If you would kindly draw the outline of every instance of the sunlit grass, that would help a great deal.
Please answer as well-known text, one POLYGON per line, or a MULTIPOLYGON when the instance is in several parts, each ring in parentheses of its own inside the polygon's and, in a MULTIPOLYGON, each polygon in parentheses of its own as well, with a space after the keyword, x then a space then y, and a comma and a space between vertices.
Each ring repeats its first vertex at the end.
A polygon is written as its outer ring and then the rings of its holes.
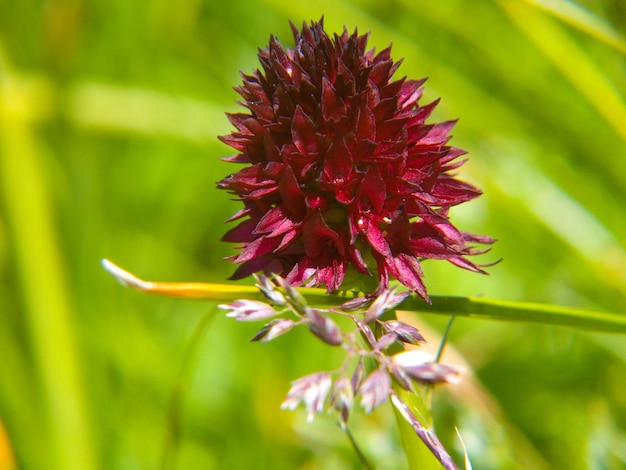
MULTIPOLYGON (((215 182, 234 169, 218 160, 231 152, 215 136, 231 131, 223 112, 236 110, 238 71, 252 72, 257 48, 265 45, 271 32, 290 45, 289 18, 297 24, 324 16, 328 30, 343 26, 371 32, 370 43, 380 50, 393 41, 394 57, 405 57, 399 75, 428 76, 426 99, 442 98, 437 120, 460 118, 452 143, 469 150, 469 161, 460 174, 485 190, 480 200, 451 212, 463 229, 499 238, 485 262, 503 258, 485 278, 434 262, 425 264, 427 285, 435 298, 472 297, 451 333, 450 343, 467 362, 469 393, 444 394, 436 404, 435 425, 459 463, 464 455, 453 427, 458 426, 474 468, 622 468, 626 463, 625 353, 621 336, 593 333, 592 321, 570 317, 558 327, 532 326, 511 301, 549 304, 539 322, 559 312, 612 312, 616 334, 626 313, 626 217, 626 82, 624 78, 624 1, 616 0, 578 2, 521 0, 376 3, 368 0, 303 2, 262 1, 152 3, 75 1, 0 3, 0 358, 0 419, 9 440, 0 439, 0 467, 14 456, 18 468, 147 468, 167 461, 170 468, 358 468, 358 461, 331 416, 307 427, 302 416, 277 409, 293 378, 334 365, 337 358, 302 334, 263 346, 247 343, 255 328, 215 316, 205 333, 200 326, 215 304, 144 296, 118 286, 98 264, 106 256, 150 279, 223 283, 233 267, 222 258, 233 250, 218 241, 237 205, 215 189, 215 182), (511 323, 472 318, 482 311, 511 315, 511 323)), ((399 468, 399 442, 389 408, 367 417, 355 416, 353 433, 370 458, 387 468, 399 468)), ((446 316, 420 315, 425 328, 443 329, 446 316)))

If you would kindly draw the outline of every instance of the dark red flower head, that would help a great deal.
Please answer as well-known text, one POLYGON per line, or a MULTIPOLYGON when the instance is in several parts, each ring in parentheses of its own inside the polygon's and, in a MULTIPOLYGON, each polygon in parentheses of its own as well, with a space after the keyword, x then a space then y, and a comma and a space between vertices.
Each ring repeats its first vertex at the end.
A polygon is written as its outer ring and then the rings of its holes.
POLYGON ((377 53, 366 49, 368 35, 349 34, 345 28, 341 35, 327 36, 321 20, 299 30, 292 25, 295 43, 294 49, 284 47, 272 36, 269 47, 258 54, 263 69, 243 77, 243 85, 235 89, 244 99, 245 113, 230 114, 229 119, 238 130, 220 139, 239 152, 226 160, 247 165, 219 182, 218 186, 235 194, 245 207, 229 220, 244 219, 224 236, 224 240, 240 243, 241 253, 231 258, 241 265, 231 278, 237 279, 259 271, 278 273, 293 285, 326 286, 329 292, 339 289, 349 269, 367 276, 377 273, 380 288, 386 288, 391 276, 427 300, 420 263, 421 259, 445 259, 458 266, 477 272, 483 271, 465 256, 477 253, 467 243, 491 243, 491 239, 459 232, 449 221, 448 211, 450 207, 474 198, 481 193, 478 189, 453 177, 449 172, 463 164, 457 159, 466 152, 447 145, 454 121, 432 124, 425 123, 438 102, 419 105, 425 80, 392 79, 400 63, 391 61, 389 48, 377 53))

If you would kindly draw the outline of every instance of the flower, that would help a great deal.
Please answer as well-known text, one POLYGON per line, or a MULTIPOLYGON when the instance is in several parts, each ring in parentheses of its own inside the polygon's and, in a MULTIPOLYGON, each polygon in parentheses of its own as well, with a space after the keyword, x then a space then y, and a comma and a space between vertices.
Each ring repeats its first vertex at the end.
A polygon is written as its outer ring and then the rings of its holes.
POLYGON ((480 191, 450 174, 464 162, 457 159, 466 152, 446 144, 455 121, 432 124, 425 122, 439 101, 419 105, 425 80, 392 79, 400 63, 391 60, 389 47, 378 53, 366 49, 368 35, 347 32, 329 37, 321 20, 298 29, 292 24, 295 48, 285 48, 273 35, 268 47, 258 53, 262 69, 243 77, 243 85, 234 89, 243 97, 247 112, 227 115, 237 131, 219 138, 239 152, 224 160, 246 164, 244 168, 220 181, 217 186, 233 193, 245 206, 228 221, 241 220, 223 239, 240 244, 241 252, 230 259, 241 265, 231 277, 235 280, 259 271, 278 273, 291 285, 326 286, 328 293, 339 289, 349 272, 378 277, 378 293, 386 288, 392 276, 427 301, 420 260, 441 258, 468 270, 484 272, 465 256, 484 252, 469 246, 473 243, 492 243, 491 238, 459 232, 451 223, 447 214, 451 207, 479 196, 480 191))
POLYGON ((294 410, 300 402, 304 403, 307 410, 308 421, 312 421, 315 413, 321 413, 324 409, 324 405, 328 394, 332 386, 332 380, 330 374, 325 372, 318 372, 303 377, 293 382, 286 398, 281 405, 281 409, 285 409, 294 410))

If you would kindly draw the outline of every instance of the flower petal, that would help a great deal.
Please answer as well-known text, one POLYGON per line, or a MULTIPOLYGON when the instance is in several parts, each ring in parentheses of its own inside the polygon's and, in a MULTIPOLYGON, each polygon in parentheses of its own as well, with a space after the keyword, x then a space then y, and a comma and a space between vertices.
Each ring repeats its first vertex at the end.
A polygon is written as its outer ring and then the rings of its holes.
POLYGON ((291 130, 291 134, 295 145, 303 155, 314 155, 318 153, 318 148, 316 126, 312 119, 305 113, 300 105, 297 105, 293 116, 291 130))

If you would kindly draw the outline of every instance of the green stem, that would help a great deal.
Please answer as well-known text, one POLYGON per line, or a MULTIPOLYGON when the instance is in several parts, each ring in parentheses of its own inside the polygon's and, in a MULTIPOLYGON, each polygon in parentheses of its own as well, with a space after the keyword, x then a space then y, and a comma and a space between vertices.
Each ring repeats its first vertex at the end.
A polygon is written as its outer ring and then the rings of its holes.
MULTIPOLYGON (((410 296, 396 309, 429 314, 518 322, 530 322, 547 325, 573 327, 595 332, 626 333, 626 314, 595 311, 558 306, 532 303, 496 300, 476 297, 431 296, 432 304, 428 305, 416 296, 410 296)), ((255 287, 230 284, 189 283, 160 283, 144 281, 104 259, 103 266, 124 285, 145 292, 173 297, 201 300, 228 302, 243 298, 265 300, 264 296, 255 287)), ((363 294, 352 292, 343 292, 339 295, 328 295, 323 289, 311 288, 298 289, 305 297, 310 305, 334 307, 344 302, 355 298, 363 294)))
POLYGON ((456 317, 452 316, 449 320, 447 324, 438 348, 435 358, 434 362, 438 363, 441 359, 452 325, 456 317))
POLYGON ((374 470, 375 467, 371 464, 365 455, 361 450, 356 441, 354 437, 347 426, 342 426, 342 428, 346 434, 350 442, 353 449, 364 469, 369 470, 374 470))

